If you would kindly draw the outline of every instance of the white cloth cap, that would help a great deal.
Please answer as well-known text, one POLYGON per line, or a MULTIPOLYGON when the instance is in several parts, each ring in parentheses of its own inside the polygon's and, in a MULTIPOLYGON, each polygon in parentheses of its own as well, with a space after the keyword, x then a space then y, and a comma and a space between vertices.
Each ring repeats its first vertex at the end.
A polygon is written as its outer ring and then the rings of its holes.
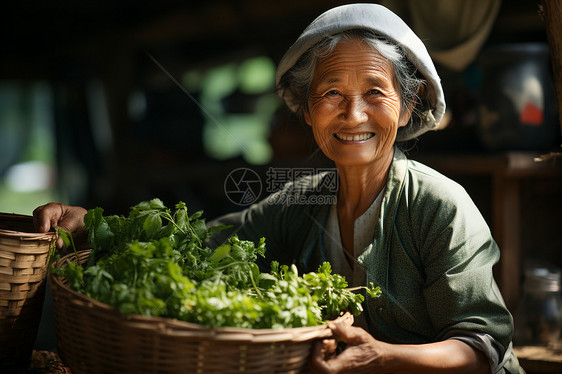
MULTIPOLYGON (((414 138, 427 131, 437 129, 439 122, 444 115, 446 106, 442 87, 437 72, 425 45, 403 20, 391 11, 381 5, 360 3, 362 4, 351 4, 335 7, 322 14, 311 23, 284 55, 279 64, 276 75, 276 81, 278 85, 281 78, 297 61, 302 55, 324 37, 348 30, 355 29, 362 29, 369 30, 398 44, 404 51, 406 56, 424 77, 427 81, 426 94, 431 110, 424 115, 422 122, 415 125, 410 124, 398 131, 397 140, 402 141, 414 138)), ((281 90, 279 94, 285 101, 291 110, 295 112, 299 109, 293 102, 290 92, 281 90)))

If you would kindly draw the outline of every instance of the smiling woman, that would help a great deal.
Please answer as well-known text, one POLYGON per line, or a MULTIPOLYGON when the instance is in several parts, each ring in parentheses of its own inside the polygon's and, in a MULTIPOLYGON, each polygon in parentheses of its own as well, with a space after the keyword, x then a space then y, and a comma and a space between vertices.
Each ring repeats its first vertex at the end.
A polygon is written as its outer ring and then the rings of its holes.
MULTIPOLYGON (((321 15, 309 25, 281 60, 276 75, 279 93, 291 110, 300 114, 311 128, 319 148, 337 165, 339 187, 335 204, 276 204, 275 195, 240 212, 225 216, 212 223, 231 224, 240 237, 251 239, 264 235, 268 238, 268 259, 295 263, 304 271, 324 259, 330 260, 335 271, 346 276, 352 286, 373 282, 383 289, 382 298, 365 300, 365 312, 354 327, 331 325, 336 340, 347 342, 347 348, 335 356, 335 341, 326 341, 320 344, 312 361, 315 372, 344 373, 350 372, 523 373, 511 348, 512 319, 493 280, 492 266, 498 261, 499 251, 484 220, 463 188, 430 168, 406 158, 394 143, 411 139, 437 127, 445 111, 445 103, 439 77, 423 43, 397 16, 380 6, 369 4, 354 4, 334 8, 321 15)), ((319 174, 286 185, 279 195, 310 196, 327 194, 321 187, 327 175, 319 174)))
MULTIPOLYGON (((345 276, 350 286, 380 285, 382 297, 365 297, 363 313, 353 326, 329 323, 334 339, 319 342, 311 361, 312 371, 320 373, 376 372, 385 373, 523 373, 511 345, 513 320, 494 281, 492 268, 498 261, 500 252, 484 219, 464 189, 458 184, 419 162, 410 160, 394 143, 411 139, 437 127, 445 111, 445 103, 439 77, 424 44, 400 18, 382 6, 371 4, 351 4, 332 9, 321 15, 309 25, 280 61, 276 75, 278 92, 292 111, 299 113, 310 126, 321 150, 336 164, 339 181, 337 189, 330 190, 327 182, 334 178, 333 173, 323 172, 286 183, 281 190, 241 211, 221 217, 208 225, 231 225, 230 229, 215 234, 210 245, 220 246, 235 232, 240 239, 257 242, 263 236, 267 241, 266 259, 259 264, 265 270, 273 260, 283 264, 295 264, 301 272, 309 272, 325 261, 330 262, 334 272, 345 276), (337 340, 347 343, 342 352, 336 352, 337 340)), ((48 223, 77 225, 84 213, 75 207, 47 205, 36 210, 36 220, 47 228, 48 223)))

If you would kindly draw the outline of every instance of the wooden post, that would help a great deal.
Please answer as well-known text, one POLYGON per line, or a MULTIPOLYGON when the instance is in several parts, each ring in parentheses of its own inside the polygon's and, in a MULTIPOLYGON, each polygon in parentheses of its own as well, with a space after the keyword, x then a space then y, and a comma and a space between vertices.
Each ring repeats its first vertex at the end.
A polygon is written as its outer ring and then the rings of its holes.
POLYGON ((552 66, 556 89, 558 102, 559 122, 562 130, 562 0, 541 0, 542 14, 544 20, 551 56, 552 66))
POLYGON ((493 203, 493 217, 492 230, 497 243, 501 251, 501 260, 498 264, 496 279, 500 288, 506 304, 509 309, 513 312, 517 306, 520 295, 521 237, 520 184, 518 178, 506 178, 506 174, 504 170, 497 170, 493 176, 493 193, 492 197, 493 203))

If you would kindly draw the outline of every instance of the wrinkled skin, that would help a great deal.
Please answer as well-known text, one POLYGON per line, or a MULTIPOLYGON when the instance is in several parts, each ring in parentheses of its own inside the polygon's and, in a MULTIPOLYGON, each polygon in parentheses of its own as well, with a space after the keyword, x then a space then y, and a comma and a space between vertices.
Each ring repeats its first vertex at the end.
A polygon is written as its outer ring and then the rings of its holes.
POLYGON ((407 125, 411 111, 401 106, 399 87, 395 81, 392 64, 381 55, 360 40, 354 39, 349 41, 341 42, 329 56, 319 61, 311 84, 305 120, 311 126, 316 140, 323 152, 339 166, 378 168, 379 163, 381 168, 387 168, 392 157, 394 144, 398 128, 407 125), (353 135, 365 135, 373 137, 365 140, 344 140, 340 137, 353 135))

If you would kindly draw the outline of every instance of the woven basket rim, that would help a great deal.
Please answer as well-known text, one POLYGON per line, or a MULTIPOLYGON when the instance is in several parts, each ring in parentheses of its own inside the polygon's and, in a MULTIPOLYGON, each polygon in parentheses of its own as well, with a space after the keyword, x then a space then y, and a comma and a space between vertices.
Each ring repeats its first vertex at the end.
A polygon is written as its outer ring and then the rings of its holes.
MULTIPOLYGON (((0 236, 17 238, 21 240, 42 240, 53 241, 57 235, 54 231, 50 231, 46 233, 32 232, 23 231, 17 230, 12 230, 0 228, 0 236)), ((29 215, 20 214, 16 213, 0 212, 0 219, 8 219, 8 220, 30 224, 33 224, 33 217, 29 215)))
POLYGON ((21 231, 8 230, 4 229, 0 229, 0 236, 8 237, 12 237, 24 240, 45 240, 50 241, 54 240, 56 236, 56 232, 38 233, 32 233, 21 231))
MULTIPOLYGON (((118 309, 108 304, 101 302, 74 290, 63 282, 63 277, 50 272, 51 288, 53 293, 59 292, 57 288, 72 295, 74 300, 86 308, 97 309, 107 313, 120 316, 123 322, 130 327, 154 331, 156 325, 159 334, 178 337, 184 336, 189 337, 197 337, 205 340, 239 342, 277 343, 282 342, 303 342, 323 338, 328 338, 334 336, 326 324, 311 326, 288 328, 257 329, 234 327, 210 327, 166 317, 148 316, 134 314, 128 317, 121 314, 118 309)), ((66 260, 76 258, 75 254, 71 253, 58 260, 57 265, 66 260)), ((84 256, 92 250, 77 251, 78 256, 84 256)), ((349 316, 339 318, 350 318, 349 316)))
POLYGON ((5 217, 20 219, 24 219, 26 220, 28 219, 32 219, 32 217, 33 216, 24 214, 9 212, 0 212, 0 217, 6 216, 5 217))

